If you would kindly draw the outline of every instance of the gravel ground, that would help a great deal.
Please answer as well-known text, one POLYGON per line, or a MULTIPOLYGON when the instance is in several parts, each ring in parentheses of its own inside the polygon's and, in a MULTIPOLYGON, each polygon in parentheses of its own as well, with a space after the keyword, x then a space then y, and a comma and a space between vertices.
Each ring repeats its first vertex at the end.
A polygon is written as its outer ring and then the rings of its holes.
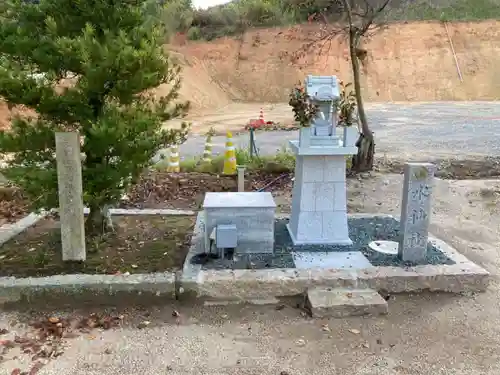
MULTIPOLYGON (((325 253, 336 252, 361 252, 373 266, 386 266, 405 267, 417 265, 424 265, 453 264, 454 262, 447 258, 440 250, 429 243, 427 257, 425 261, 417 263, 404 262, 396 256, 384 254, 374 251, 367 246, 371 241, 378 240, 398 241, 399 235, 399 221, 391 218, 378 218, 374 219, 364 218, 350 218, 348 222, 349 228, 349 236, 353 242, 353 246, 317 245, 308 245, 294 246, 286 227, 288 220, 284 219, 277 220, 275 224, 275 241, 274 254, 255 254, 239 257, 234 261, 226 259, 211 259, 202 265, 204 269, 252 269, 275 268, 296 268, 292 257, 291 252, 317 252, 325 253)), ((197 264, 198 259, 194 258, 197 264)))

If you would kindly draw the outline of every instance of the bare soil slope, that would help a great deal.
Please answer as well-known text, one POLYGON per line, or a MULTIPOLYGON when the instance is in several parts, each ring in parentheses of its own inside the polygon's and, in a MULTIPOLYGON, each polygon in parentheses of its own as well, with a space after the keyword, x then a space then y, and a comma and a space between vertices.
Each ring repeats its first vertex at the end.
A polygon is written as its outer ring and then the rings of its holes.
MULTIPOLYGON (((463 79, 461 83, 444 25, 439 22, 419 22, 394 24, 368 40, 364 47, 368 52, 363 77, 367 101, 423 101, 446 100, 496 100, 500 98, 500 21, 486 21, 478 23, 467 22, 448 24, 448 29, 463 79)), ((346 43, 340 38, 328 44, 318 44, 308 56, 292 62, 291 55, 319 35, 319 25, 306 25, 283 29, 252 30, 245 35, 242 43, 232 38, 224 38, 211 42, 183 43, 171 47, 177 52, 183 55, 189 64, 184 73, 185 79, 184 97, 193 99, 196 108, 206 108, 206 104, 196 98, 205 90, 206 82, 212 82, 214 86, 209 95, 215 103, 220 98, 241 101, 280 102, 286 101, 289 89, 307 74, 335 74, 347 81, 352 80, 346 43)))
MULTIPOLYGON (((463 81, 461 82, 444 25, 439 22, 419 22, 394 24, 368 40, 365 46, 368 52, 363 75, 366 100, 374 102, 399 101, 472 100, 500 100, 500 21, 486 21, 477 23, 467 22, 448 24, 448 30, 455 50, 463 81)), ((306 44, 316 39, 320 29, 318 25, 303 25, 289 28, 252 30, 245 34, 242 44, 235 38, 225 38, 210 42, 187 42, 179 39, 169 48, 173 59, 183 66, 183 82, 181 90, 181 98, 192 102, 192 114, 211 113, 233 102, 285 102, 291 86, 304 79, 305 74, 337 74, 342 80, 351 81, 351 74, 347 46, 344 40, 338 39, 326 44, 319 43, 310 54, 293 62, 291 56, 306 44)), ((9 125, 11 112, 0 101, 0 129, 9 125)), ((167 92, 163 86, 155 90, 158 95, 167 92)))

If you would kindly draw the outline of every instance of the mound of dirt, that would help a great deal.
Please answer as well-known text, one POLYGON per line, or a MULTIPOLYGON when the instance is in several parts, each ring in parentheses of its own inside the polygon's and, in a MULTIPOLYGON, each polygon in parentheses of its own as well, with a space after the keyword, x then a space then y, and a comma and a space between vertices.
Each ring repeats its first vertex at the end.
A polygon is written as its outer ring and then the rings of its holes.
MULTIPOLYGON (((500 22, 496 21, 448 23, 449 41, 444 24, 439 22, 418 22, 393 24, 367 40, 363 47, 367 51, 363 69, 363 87, 366 100, 371 102, 382 101, 500 100, 500 22), (458 70, 450 43, 450 39, 456 54, 458 70)), ((346 42, 341 37, 327 43, 319 43, 307 54, 297 59, 292 57, 320 35, 320 25, 302 25, 289 28, 252 30, 246 33, 242 42, 234 38, 224 38, 210 42, 186 42, 185 38, 174 41, 168 48, 172 58, 183 67, 180 98, 192 102, 192 115, 216 111, 233 102, 286 102, 290 88, 309 74, 336 75, 346 81, 351 81, 351 70, 346 42)), ((11 112, 0 101, 0 129, 9 125, 11 112)), ((164 95, 169 87, 161 86, 154 91, 159 95, 164 95)))
MULTIPOLYGON (((212 79, 203 61, 199 61, 194 58, 189 60, 180 54, 171 51, 170 55, 173 60, 182 66, 182 83, 180 91, 180 100, 187 100, 191 102, 191 114, 196 114, 201 110, 209 110, 223 107, 231 103, 230 96, 226 93, 225 89, 218 86, 217 82, 212 79)), ((35 115, 34 111, 30 111, 23 107, 17 107, 11 111, 0 98, 0 129, 5 129, 10 127, 11 117, 15 114, 24 114, 35 115)), ((169 90, 168 85, 162 85, 154 90, 155 95, 162 96, 168 94, 169 90)), ((67 79, 61 82, 57 87, 66 87, 71 85, 74 80, 67 79)))
MULTIPOLYGON (((175 49, 168 51, 170 59, 182 67, 181 75, 182 79, 180 93, 180 99, 190 101, 191 103, 191 113, 196 113, 201 110, 216 108, 220 108, 231 103, 230 98, 222 88, 218 86, 217 82, 212 79, 203 61, 200 61, 194 57, 185 56, 175 51, 175 49)), ((163 96, 167 94, 170 89, 168 85, 162 85, 153 91, 159 96, 163 96)))
POLYGON ((0 130, 10 128, 11 118, 12 116, 19 115, 23 116, 26 115, 31 116, 35 116, 35 112, 23 106, 17 106, 11 109, 8 108, 7 104, 0 99, 0 130))
MULTIPOLYGON (((467 22, 447 24, 449 35, 453 45, 463 81, 460 80, 456 64, 444 24, 439 22, 395 23, 367 40, 363 47, 368 51, 364 62, 363 85, 366 101, 424 101, 447 100, 495 100, 500 98, 500 22, 488 21, 476 23, 467 22)), ((205 83, 197 85, 188 81, 212 82, 218 93, 224 92, 229 99, 240 101, 276 102, 286 101, 290 88, 309 74, 336 75, 346 81, 351 81, 351 70, 346 42, 340 38, 328 43, 319 43, 305 56, 293 62, 292 55, 317 38, 321 29, 316 25, 305 25, 282 29, 263 29, 248 31, 241 42, 237 39, 225 38, 205 43, 198 42, 181 43, 173 48, 188 59, 197 62, 185 70, 185 84, 195 89, 184 88, 192 96, 205 88, 205 83)))

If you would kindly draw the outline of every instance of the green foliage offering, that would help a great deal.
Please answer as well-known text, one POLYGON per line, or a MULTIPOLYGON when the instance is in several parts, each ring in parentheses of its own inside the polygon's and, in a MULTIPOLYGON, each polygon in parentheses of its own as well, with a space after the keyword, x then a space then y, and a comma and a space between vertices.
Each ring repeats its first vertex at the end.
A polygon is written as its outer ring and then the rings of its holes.
POLYGON ((311 102, 305 90, 302 86, 298 86, 291 90, 289 97, 289 104, 292 108, 294 115, 294 119, 299 123, 300 127, 310 127, 312 121, 316 116, 318 112, 319 108, 317 105, 311 102))
POLYGON ((14 118, 11 131, 0 131, 0 153, 11 153, 14 157, 2 173, 21 187, 35 205, 34 209, 58 207, 57 182, 54 133, 60 131, 78 131, 82 139, 84 203, 92 210, 87 220, 87 230, 91 233, 100 231, 103 227, 105 207, 117 202, 127 188, 151 163, 151 159, 161 148, 169 146, 172 142, 185 140, 188 127, 184 124, 181 130, 162 130, 163 121, 185 115, 189 103, 175 103, 180 85, 179 68, 169 60, 163 49, 164 29, 157 19, 147 15, 143 0, 40 0, 39 4, 26 3, 21 0, 5 0, 0 7, 0 95, 10 105, 24 105, 37 111, 36 119, 14 118), (170 92, 161 100, 145 93, 163 83, 169 84, 170 92), (72 77, 72 85, 63 89, 56 89, 57 84, 65 77, 72 77))
POLYGON ((357 105, 355 93, 352 88, 352 83, 343 84, 343 80, 339 82, 340 90, 340 99, 338 105, 339 125, 347 127, 352 126, 354 122, 354 115, 357 105))

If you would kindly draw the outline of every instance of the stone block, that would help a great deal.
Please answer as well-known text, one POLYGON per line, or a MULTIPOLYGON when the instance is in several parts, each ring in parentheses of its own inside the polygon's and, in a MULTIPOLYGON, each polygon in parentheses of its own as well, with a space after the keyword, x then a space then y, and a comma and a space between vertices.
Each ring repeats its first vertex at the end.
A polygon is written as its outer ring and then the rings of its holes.
POLYGON ((309 242, 322 237, 322 214, 319 212, 310 212, 304 211, 297 214, 296 223, 297 227, 295 232, 294 230, 295 240, 296 244, 305 243, 309 242))
POLYGON ((332 185, 334 186, 333 207, 333 211, 338 212, 346 212, 347 210, 347 203, 346 186, 345 182, 336 182, 332 185))
POLYGON ((237 236, 238 242, 235 253, 272 253, 274 250, 274 235, 275 203, 271 193, 265 192, 242 192, 234 193, 207 193, 204 202, 205 218, 204 222, 205 226, 205 249, 209 244, 208 236, 217 225, 235 225, 237 229, 237 236))
POLYGON ((322 212, 322 236, 321 238, 325 241, 329 239, 337 241, 337 243, 342 244, 352 244, 352 242, 348 236, 348 224, 346 212, 338 211, 332 211, 328 212, 322 212))
POLYGON ((305 212, 314 212, 316 206, 315 187, 315 183, 308 182, 304 182, 301 189, 299 194, 300 194, 298 198, 300 203, 300 211, 305 212))
POLYGON ((335 203, 334 199, 336 190, 335 184, 331 183, 326 183, 322 182, 320 183, 316 183, 314 187, 315 209, 317 212, 330 211, 334 211, 335 203))
POLYGON ((306 83, 306 91, 308 95, 312 100, 330 102, 334 101, 339 100, 340 96, 339 91, 338 81, 336 76, 320 76, 308 75, 305 81, 306 83))
POLYGON ((293 190, 292 211, 291 219, 288 228, 294 244, 353 244, 349 237, 347 222, 347 207, 345 173, 345 155, 311 155, 303 156, 299 154, 297 157, 293 190))
POLYGON ((374 315, 388 314, 388 304, 375 290, 369 289, 353 289, 335 288, 315 287, 307 290, 305 306, 311 313, 313 317, 320 318, 329 318, 327 317, 342 318, 351 316, 374 315))
POLYGON ((226 192, 218 193, 210 192, 206 193, 203 205, 204 209, 211 208, 248 208, 250 207, 255 208, 275 208, 276 206, 271 193, 267 192, 226 192))
POLYGON ((345 156, 340 159, 338 157, 326 156, 324 163, 324 182, 336 182, 345 183, 346 179, 346 167, 345 156), (332 158, 336 159, 332 162, 332 158))
POLYGON ((347 215, 345 211, 319 211, 313 212, 307 211, 303 211, 291 217, 288 229, 293 241, 295 245, 310 244, 327 244, 350 245, 353 243, 348 236, 348 230, 347 215))
POLYGON ((324 158, 323 156, 310 156, 312 157, 303 159, 302 168, 301 167, 302 175, 302 180, 305 182, 322 182, 324 179, 324 174, 323 170, 324 158))

